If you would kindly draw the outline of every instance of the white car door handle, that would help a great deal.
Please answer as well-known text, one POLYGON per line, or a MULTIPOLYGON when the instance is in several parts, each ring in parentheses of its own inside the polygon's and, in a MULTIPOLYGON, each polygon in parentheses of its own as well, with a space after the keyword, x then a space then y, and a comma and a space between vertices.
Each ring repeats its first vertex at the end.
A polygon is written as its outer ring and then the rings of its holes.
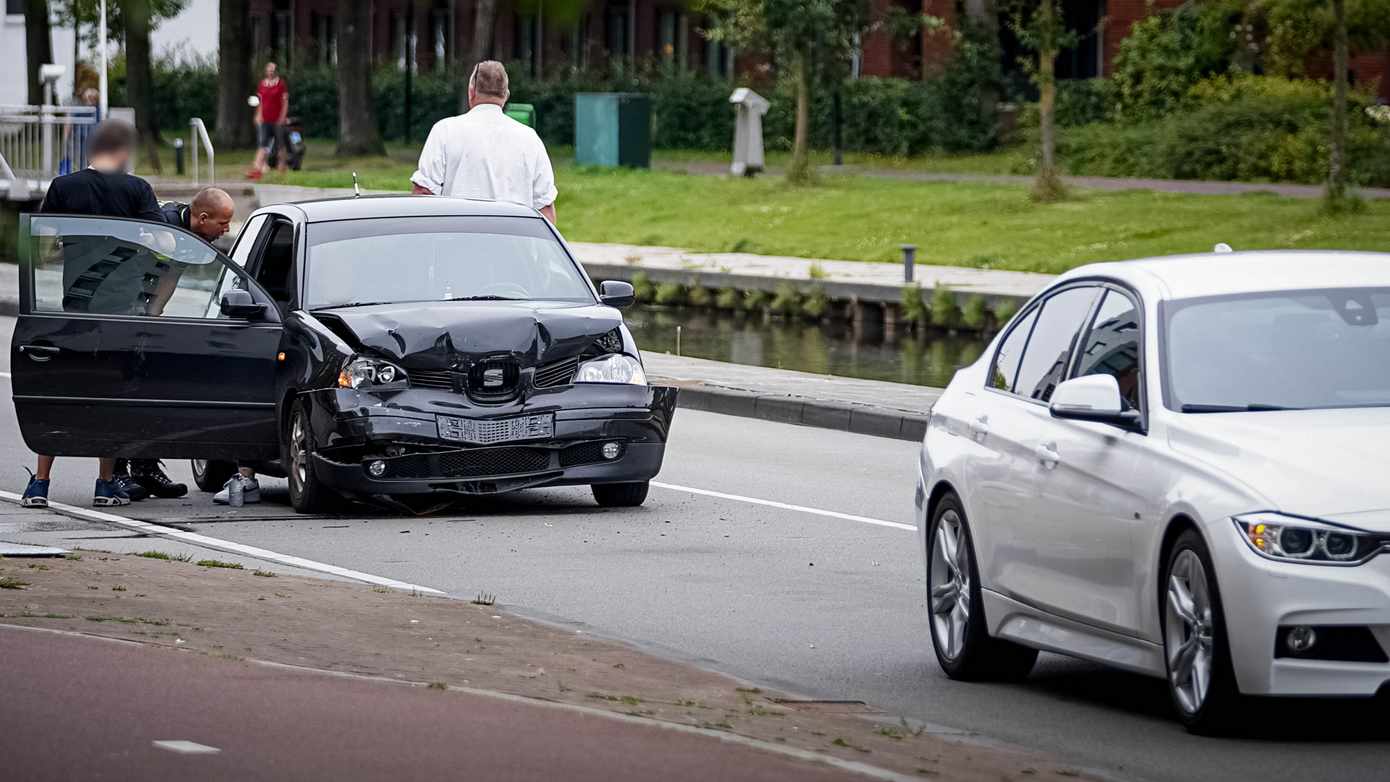
POLYGON ((1049 469, 1053 468, 1058 464, 1060 457, 1055 445, 1049 443, 1037 446, 1034 450, 1036 456, 1043 466, 1049 469))
POLYGON ((985 417, 980 417, 971 422, 970 427, 974 439, 981 440, 989 433, 988 419, 985 417))

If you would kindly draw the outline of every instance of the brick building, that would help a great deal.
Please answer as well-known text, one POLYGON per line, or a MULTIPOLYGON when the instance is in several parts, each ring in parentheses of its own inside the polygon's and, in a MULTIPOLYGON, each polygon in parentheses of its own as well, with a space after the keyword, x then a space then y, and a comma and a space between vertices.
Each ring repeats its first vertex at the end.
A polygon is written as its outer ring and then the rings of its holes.
MULTIPOLYGON (((688 0, 588 0, 565 16, 556 16, 542 0, 499 0, 490 55, 539 78, 569 69, 610 71, 644 63, 664 63, 676 69, 730 77, 736 59, 729 47, 707 40, 702 33, 703 17, 689 10, 688 0)), ((362 0, 373 4, 372 51, 376 63, 395 61, 404 67, 409 28, 413 25, 417 68, 428 70, 466 57, 473 37, 475 0, 362 0)), ((254 49, 292 69, 303 65, 332 64, 336 55, 336 0, 251 0, 254 49)), ((1062 53, 1057 64, 1058 78, 1090 78, 1110 75, 1120 44, 1136 23, 1157 9, 1179 6, 1184 0, 1063 0, 1063 21, 1077 35, 1077 45, 1062 53)), ((951 38, 947 31, 925 29, 906 38, 895 38, 880 25, 865 35, 855 65, 855 75, 921 78, 943 65, 951 57, 951 38)), ((928 14, 944 19, 948 28, 960 18, 964 7, 984 0, 869 0, 871 19, 885 19, 894 7, 909 14, 928 14)), ((1381 96, 1390 100, 1390 52, 1356 54, 1350 62, 1356 83, 1379 82, 1381 96)), ((999 24, 1005 70, 1017 70, 1020 50, 1005 20, 999 24)), ((1316 63, 1314 71, 1331 69, 1316 63)))

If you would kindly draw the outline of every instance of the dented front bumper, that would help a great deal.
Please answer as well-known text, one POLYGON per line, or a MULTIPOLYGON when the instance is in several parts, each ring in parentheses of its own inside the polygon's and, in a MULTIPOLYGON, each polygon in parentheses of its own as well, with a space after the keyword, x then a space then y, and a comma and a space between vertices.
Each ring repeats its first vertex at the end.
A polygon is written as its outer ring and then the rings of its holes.
POLYGON ((579 383, 572 387, 537 393, 504 405, 478 405, 459 393, 429 389, 413 389, 384 393, 345 389, 327 389, 309 393, 311 427, 315 441, 313 465, 317 478, 340 492, 357 495, 397 495, 445 492, 492 494, 536 486, 648 481, 659 472, 678 394, 675 388, 579 383), (553 436, 479 446, 441 438, 437 418, 442 415, 488 421, 534 415, 554 415, 553 436), (616 442, 619 452, 616 458, 605 458, 602 445, 616 442), (379 475, 368 469, 378 462, 379 475))

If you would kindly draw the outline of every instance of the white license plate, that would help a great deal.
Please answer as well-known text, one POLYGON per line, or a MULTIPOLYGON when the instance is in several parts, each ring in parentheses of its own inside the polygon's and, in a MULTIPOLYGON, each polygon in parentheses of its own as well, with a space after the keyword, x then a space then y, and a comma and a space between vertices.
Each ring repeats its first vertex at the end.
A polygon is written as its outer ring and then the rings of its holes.
POLYGON ((437 416, 439 436, 444 439, 484 445, 514 441, 552 438, 554 430, 553 413, 492 420, 480 420, 441 415, 437 416))

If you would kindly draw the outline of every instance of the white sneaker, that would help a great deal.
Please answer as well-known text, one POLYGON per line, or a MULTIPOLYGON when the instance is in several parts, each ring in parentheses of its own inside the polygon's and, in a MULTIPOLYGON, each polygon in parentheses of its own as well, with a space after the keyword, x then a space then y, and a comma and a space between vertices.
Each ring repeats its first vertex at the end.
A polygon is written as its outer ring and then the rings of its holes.
POLYGON ((259 482, 254 478, 250 478, 237 474, 228 480, 223 489, 215 494, 213 500, 215 504, 238 506, 248 503, 257 503, 261 501, 259 482), (235 501, 235 494, 240 494, 240 502, 235 501), (236 484, 240 491, 234 491, 234 484, 236 484))

